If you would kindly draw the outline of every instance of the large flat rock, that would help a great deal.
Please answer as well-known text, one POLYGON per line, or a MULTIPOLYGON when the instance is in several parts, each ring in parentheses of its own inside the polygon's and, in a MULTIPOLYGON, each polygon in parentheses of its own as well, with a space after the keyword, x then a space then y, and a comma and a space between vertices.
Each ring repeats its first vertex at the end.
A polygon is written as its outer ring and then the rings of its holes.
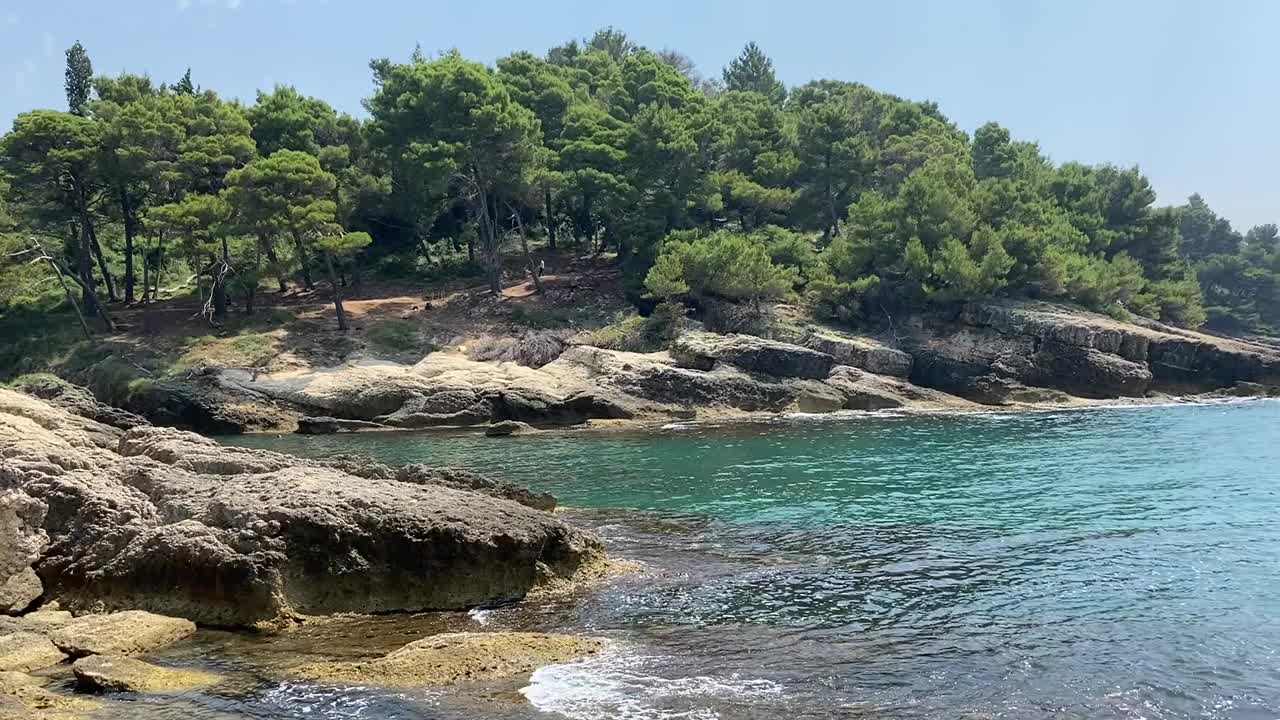
POLYGON ((195 633, 196 627, 191 621, 181 618, 169 617, 143 611, 133 610, 107 614, 82 616, 50 629, 49 638, 61 651, 76 657, 99 654, 134 655, 143 654, 186 638, 195 633))

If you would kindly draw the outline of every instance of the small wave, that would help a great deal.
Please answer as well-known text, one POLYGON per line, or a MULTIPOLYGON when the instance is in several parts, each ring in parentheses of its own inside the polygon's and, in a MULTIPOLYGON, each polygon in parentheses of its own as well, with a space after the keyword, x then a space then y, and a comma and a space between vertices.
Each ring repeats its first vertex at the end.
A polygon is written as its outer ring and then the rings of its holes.
POLYGON ((632 654, 615 646, 603 655, 577 662, 549 666, 538 670, 532 675, 529 686, 519 690, 534 707, 543 712, 553 712, 575 720, 718 720, 720 716, 713 706, 715 699, 750 700, 760 701, 783 697, 782 686, 772 681, 761 679, 744 679, 734 675, 727 678, 704 676, 669 678, 646 672, 646 668, 661 658, 632 654))
POLYGON ((474 608, 467 613, 469 618, 478 624, 482 626, 488 625, 494 611, 490 609, 474 608))

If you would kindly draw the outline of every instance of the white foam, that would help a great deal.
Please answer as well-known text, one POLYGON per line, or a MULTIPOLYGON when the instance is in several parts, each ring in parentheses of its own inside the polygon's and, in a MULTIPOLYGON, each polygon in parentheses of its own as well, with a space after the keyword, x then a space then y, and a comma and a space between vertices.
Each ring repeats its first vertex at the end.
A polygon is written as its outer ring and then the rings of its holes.
POLYGON ((556 713, 574 720, 718 720, 720 716, 713 706, 716 698, 738 700, 782 697, 782 687, 775 682, 761 679, 744 679, 735 675, 725 678, 703 676, 668 678, 645 671, 660 658, 632 654, 615 644, 602 655, 576 662, 545 667, 533 673, 529 686, 519 690, 539 711, 556 713))
POLYGON ((488 609, 474 608, 468 612, 468 617, 479 625, 484 626, 488 624, 491 618, 493 611, 488 609))

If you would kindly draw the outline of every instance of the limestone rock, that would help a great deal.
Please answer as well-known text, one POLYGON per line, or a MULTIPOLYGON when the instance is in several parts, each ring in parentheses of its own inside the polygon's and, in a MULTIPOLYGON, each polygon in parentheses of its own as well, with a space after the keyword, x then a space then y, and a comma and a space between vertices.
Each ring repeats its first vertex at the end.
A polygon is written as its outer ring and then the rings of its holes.
POLYGON ((51 629, 49 637, 58 648, 67 654, 78 657, 100 654, 134 655, 142 654, 186 638, 195 632, 196 627, 191 621, 181 618, 169 617, 138 610, 130 610, 115 613, 82 616, 51 629))
POLYGON ((39 577, 32 568, 27 567, 11 577, 0 586, 0 613, 16 614, 26 609, 43 594, 43 586, 39 577))
POLYGON ((853 338, 834 334, 830 332, 812 331, 803 337, 800 344, 832 356, 836 364, 851 366, 877 374, 901 377, 909 377, 913 361, 911 355, 901 350, 894 349, 864 338, 853 338))
POLYGON ((44 635, 30 632, 14 632, 0 635, 0 671, 14 671, 27 672, 59 663, 67 656, 44 635))
POLYGON ((91 691, 112 692, 136 692, 149 693, 178 692, 211 686, 221 681, 221 677, 213 673, 197 670, 162 667, 128 657, 109 655, 94 655, 78 659, 71 667, 80 687, 91 691))
MULTIPOLYGON (((571 578, 579 566, 603 555, 600 540, 530 506, 440 484, 396 481, 388 467, 346 461, 306 461, 276 453, 221 446, 209 439, 172 429, 139 426, 118 440, 118 452, 105 451, 87 440, 64 410, 0 389, 0 445, 8 456, 0 461, 0 492, 10 488, 49 505, 43 524, 50 542, 37 567, 48 597, 75 611, 141 609, 215 625, 254 625, 299 613, 378 612, 462 609, 519 599, 550 575, 571 578), (40 416, 53 433, 26 416, 40 416), (6 406, 21 409, 25 416, 4 412, 6 406)), ((53 637, 75 653, 123 651, 69 640, 65 630, 53 637)), ((532 494, 524 499, 532 505, 551 506, 550 501, 532 494)), ((489 489, 499 496, 507 492, 495 485, 489 489)))
POLYGON ((42 399, 73 414, 122 430, 149 424, 147 420, 139 415, 116 408, 101 402, 86 388, 72 384, 53 376, 42 375, 26 379, 16 386, 23 392, 34 397, 42 399))
POLYGON ((679 366, 708 371, 717 362, 723 362, 749 371, 777 377, 790 377, 820 379, 827 377, 834 362, 833 356, 809 348, 747 335, 719 335, 703 332, 684 333, 672 343, 671 353, 679 366))
POLYGON ((851 410, 879 410, 911 406, 937 410, 968 409, 976 406, 967 400, 935 390, 914 385, 904 379, 872 373, 849 366, 836 366, 826 382, 844 395, 843 408, 851 410))
POLYGON ((548 512, 554 511, 557 504, 555 496, 549 493, 535 491, 517 484, 493 479, 467 469, 444 467, 432 467, 421 464, 409 464, 396 471, 394 476, 397 481, 423 485, 432 484, 462 490, 476 492, 491 496, 513 501, 532 508, 548 512))
POLYGON ((18 672, 0 672, 0 718, 8 720, 79 720, 99 707, 99 703, 91 699, 56 692, 47 688, 47 679, 18 672))
POLYGON ((491 424, 485 428, 485 435, 491 437, 500 437, 535 433, 539 431, 526 423, 513 420, 503 420, 491 424))
POLYGON ((381 658, 360 662, 315 663, 295 668, 293 674, 304 679, 328 682, 348 682, 389 687, 444 686, 466 681, 488 680, 528 674, 540 667, 598 653, 604 649, 604 640, 557 634, 505 632, 501 633, 450 633, 432 636, 416 641, 381 658))
POLYGON ((369 430, 388 429, 386 425, 369 421, 338 418, 326 416, 310 416, 299 418, 297 432, 303 434, 332 434, 342 432, 352 432, 369 430))

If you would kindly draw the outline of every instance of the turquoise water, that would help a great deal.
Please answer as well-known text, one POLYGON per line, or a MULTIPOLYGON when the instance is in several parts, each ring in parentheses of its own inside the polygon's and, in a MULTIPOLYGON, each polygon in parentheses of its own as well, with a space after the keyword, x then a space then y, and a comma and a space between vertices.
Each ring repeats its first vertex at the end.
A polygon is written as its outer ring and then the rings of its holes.
POLYGON ((540 627, 602 634, 616 643, 604 659, 541 670, 523 692, 532 704, 476 714, 437 699, 384 700, 380 710, 307 712, 311 717, 546 717, 539 709, 578 718, 1275 718, 1280 711, 1280 402, 934 417, 861 416, 719 428, 686 427, 648 435, 566 433, 495 439, 472 435, 386 434, 238 438, 235 443, 321 457, 341 451, 367 454, 389 463, 422 462, 472 467, 555 492, 576 521, 597 528, 615 555, 643 560, 652 571, 571 601, 493 611, 469 620, 495 627, 540 627))

